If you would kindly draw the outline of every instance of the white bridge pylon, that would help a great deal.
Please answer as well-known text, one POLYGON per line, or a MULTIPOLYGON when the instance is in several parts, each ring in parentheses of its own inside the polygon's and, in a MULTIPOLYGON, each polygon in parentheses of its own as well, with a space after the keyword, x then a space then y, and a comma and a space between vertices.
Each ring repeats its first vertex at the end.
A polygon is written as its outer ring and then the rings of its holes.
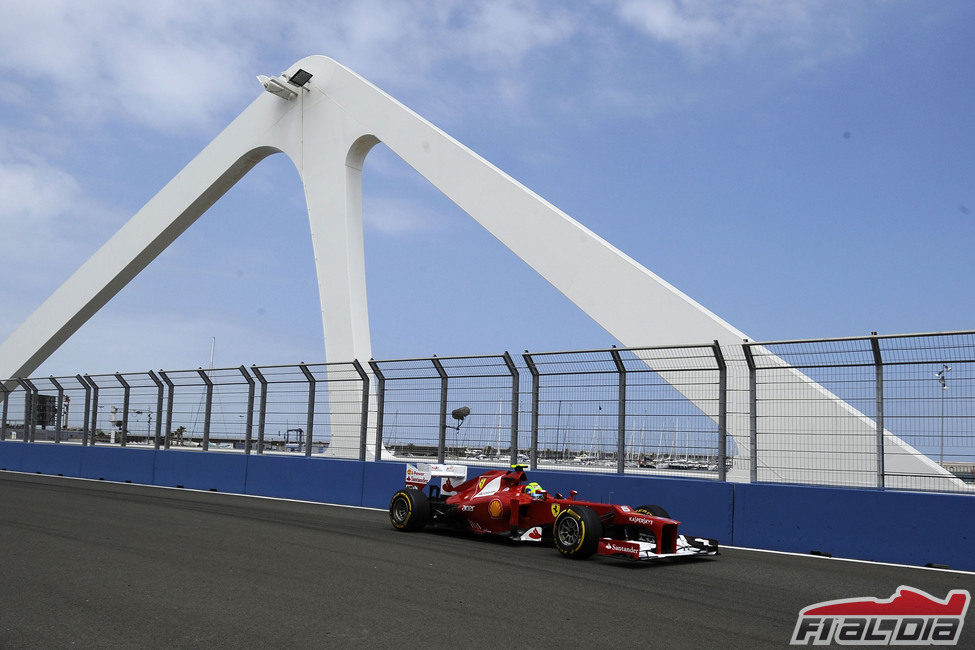
MULTIPOLYGON (((363 241, 361 174, 364 160, 373 145, 382 142, 624 345, 636 347, 654 342, 670 344, 718 342, 727 346, 741 343, 745 335, 353 71, 322 55, 301 59, 276 79, 261 78, 268 92, 264 92, 139 211, 0 346, 0 379, 29 375, 255 165, 270 154, 282 152, 293 161, 303 182, 314 250, 327 361, 371 358, 363 241)), ((863 474, 862 484, 871 484, 871 462, 849 451, 871 449, 868 427, 857 433, 829 427, 852 416, 867 419, 817 384, 803 377, 802 387, 790 389, 795 401, 814 399, 816 416, 809 419, 811 430, 790 426, 788 436, 811 443, 797 462, 762 451, 768 466, 797 469, 765 476, 768 480, 802 480, 807 470, 863 474), (822 448, 834 452, 815 456, 822 448)), ((950 474, 888 432, 885 443, 903 473, 944 476, 950 474)), ((749 453, 748 418, 729 418, 729 431, 742 455, 749 453)), ((331 453, 358 456, 358 438, 339 434, 333 419, 331 453)), ((769 450, 797 448, 795 441, 778 445, 770 436, 769 450)), ((702 395, 683 392, 705 412, 702 395)), ((801 374, 784 367, 783 373, 801 374)))

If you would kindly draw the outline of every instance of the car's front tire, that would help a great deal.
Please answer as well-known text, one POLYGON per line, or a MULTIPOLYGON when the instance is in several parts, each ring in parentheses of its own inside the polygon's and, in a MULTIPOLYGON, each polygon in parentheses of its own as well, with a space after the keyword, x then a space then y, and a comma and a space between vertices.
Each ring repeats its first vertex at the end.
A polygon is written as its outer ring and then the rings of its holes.
POLYGON ((391 523, 396 529, 404 531, 414 531, 422 529, 431 518, 431 509, 428 497, 421 490, 406 488, 394 493, 389 506, 389 515, 391 523))
POLYGON ((636 512, 653 516, 663 517, 669 519, 670 517, 666 509, 658 505, 641 505, 635 509, 636 512))
POLYGON ((597 549, 599 539, 602 533, 602 522, 598 515, 590 508, 583 506, 569 506, 557 516, 553 525, 552 533, 557 550, 565 556, 575 559, 583 559, 591 556, 597 549))

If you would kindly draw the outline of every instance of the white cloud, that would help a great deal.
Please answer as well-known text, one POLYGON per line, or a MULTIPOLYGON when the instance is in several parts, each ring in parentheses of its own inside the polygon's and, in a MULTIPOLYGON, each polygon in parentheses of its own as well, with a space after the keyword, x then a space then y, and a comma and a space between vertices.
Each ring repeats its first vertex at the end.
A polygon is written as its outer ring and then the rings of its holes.
MULTIPOLYGON (((5 265, 30 270, 20 275, 16 286, 0 285, 0 295, 10 296, 51 290, 90 255, 106 236, 121 223, 121 216, 118 210, 90 197, 73 174, 47 161, 43 156, 11 146, 10 139, 3 138, 0 147, 0 257, 5 265)), ((6 304, 5 315, 10 313, 12 305, 6 304)), ((0 128, 0 136, 10 135, 0 128)), ((0 324, 0 330, 7 329, 0 324)))
POLYGON ((105 0, 52 0, 40 3, 0 0, 0 43, 0 70, 6 77, 8 104, 25 105, 25 94, 36 99, 41 110, 55 108, 58 118, 84 123, 121 119, 163 130, 178 128, 211 129, 224 119, 222 112, 256 94, 255 73, 276 73, 292 61, 262 62, 261 52, 286 47, 297 57, 325 53, 384 83, 415 83, 429 78, 428 71, 446 61, 468 61, 485 70, 504 71, 523 62, 532 51, 566 40, 575 30, 569 17, 542 11, 540 3, 386 2, 367 0, 334 3, 298 2, 285 11, 274 1, 229 4, 220 0, 201 0, 191 3, 169 0, 146 3, 122 3, 105 0))
POLYGON ((715 16, 701 10, 700 6, 695 7, 677 3, 671 0, 625 0, 619 4, 619 15, 626 21, 638 26, 654 38, 694 50, 698 50, 706 39, 714 39, 720 32, 718 21, 715 16))
POLYGON ((520 64, 532 51, 566 41, 578 30, 579 24, 566 13, 549 10, 542 10, 540 6, 530 3, 505 1, 470 5, 468 20, 464 22, 456 44, 473 57, 485 62, 488 68, 503 68, 520 64))
POLYGON ((855 10, 841 3, 826 3, 814 0, 742 0, 735 2, 720 0, 616 0, 616 12, 622 21, 637 28, 655 40, 675 47, 694 59, 710 59, 727 54, 740 55, 754 48, 779 48, 790 50, 805 60, 817 49, 826 52, 846 48, 852 36, 847 28, 849 14, 855 10))
POLYGON ((54 0, 40 3, 0 2, 4 20, 0 22, 0 70, 32 94, 41 109, 54 107, 59 118, 83 123, 120 118, 162 129, 184 126, 210 126, 217 113, 238 98, 251 77, 252 47, 248 38, 235 38, 236 29, 250 14, 246 9, 229 11, 224 3, 206 0, 190 5, 172 0, 138 4, 91 0, 81 3, 64 0, 54 0))
POLYGON ((367 195, 364 199, 364 226, 376 232, 387 235, 395 235, 441 229, 444 225, 443 217, 431 211, 429 207, 408 199, 377 197, 371 197, 367 195))
MULTIPOLYGON (((0 230, 3 234, 2 252, 6 261, 44 263, 36 272, 45 275, 44 268, 54 260, 54 266, 58 266, 64 257, 76 258, 79 240, 91 235, 94 224, 103 222, 99 207, 87 197, 76 179, 68 172, 39 160, 0 161, 0 230)), ((78 257, 75 262, 84 261, 78 257)))
POLYGON ((14 162, 12 163, 0 163, 0 203, 3 207, 0 213, 0 221, 6 234, 22 224, 37 224, 41 226, 50 226, 54 218, 62 216, 83 194, 74 177, 60 169, 41 163, 14 162))
POLYGON ((835 52, 851 39, 848 19, 854 10, 813 0, 604 0, 607 4, 594 6, 508 0, 473 2, 462 0, 384 2, 380 0, 293 3, 286 8, 270 0, 230 4, 223 0, 157 0, 151 3, 122 3, 110 0, 48 0, 38 3, 0 0, 0 74, 4 75, 2 102, 50 114, 55 120, 91 124, 120 120, 164 131, 190 129, 209 134, 259 91, 253 75, 279 72, 294 60, 279 60, 283 50, 295 59, 310 54, 328 54, 395 93, 407 89, 416 94, 428 89, 521 106, 533 99, 531 78, 535 56, 566 44, 583 50, 614 17, 656 41, 675 47, 697 61, 768 46, 792 49, 797 60, 804 62, 821 52, 835 52))

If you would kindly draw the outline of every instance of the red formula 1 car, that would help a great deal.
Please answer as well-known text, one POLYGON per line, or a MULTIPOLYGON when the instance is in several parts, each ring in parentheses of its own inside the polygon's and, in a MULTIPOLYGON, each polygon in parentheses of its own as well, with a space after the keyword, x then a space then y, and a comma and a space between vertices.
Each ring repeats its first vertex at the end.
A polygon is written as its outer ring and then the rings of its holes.
POLYGON ((655 505, 632 507, 577 500, 574 490, 567 499, 560 494, 550 495, 534 483, 529 482, 523 466, 489 471, 467 481, 467 467, 461 465, 420 464, 407 466, 406 487, 394 493, 389 506, 390 521, 396 529, 407 531, 419 530, 428 524, 466 529, 479 534, 503 535, 519 541, 538 542, 550 540, 565 557, 582 559, 595 554, 634 560, 650 560, 662 558, 718 555, 718 545, 715 540, 678 534, 678 521, 671 519, 664 509, 655 505), (429 485, 433 478, 442 478, 441 486, 429 485))

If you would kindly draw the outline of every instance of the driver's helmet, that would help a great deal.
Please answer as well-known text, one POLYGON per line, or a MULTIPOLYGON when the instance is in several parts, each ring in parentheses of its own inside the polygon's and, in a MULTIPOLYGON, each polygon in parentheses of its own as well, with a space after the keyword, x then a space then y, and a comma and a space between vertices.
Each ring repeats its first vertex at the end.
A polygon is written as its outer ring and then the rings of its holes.
POLYGON ((534 499, 542 499, 544 496, 544 491, 540 485, 536 482, 532 482, 525 485, 523 489, 524 493, 529 495, 534 499))

